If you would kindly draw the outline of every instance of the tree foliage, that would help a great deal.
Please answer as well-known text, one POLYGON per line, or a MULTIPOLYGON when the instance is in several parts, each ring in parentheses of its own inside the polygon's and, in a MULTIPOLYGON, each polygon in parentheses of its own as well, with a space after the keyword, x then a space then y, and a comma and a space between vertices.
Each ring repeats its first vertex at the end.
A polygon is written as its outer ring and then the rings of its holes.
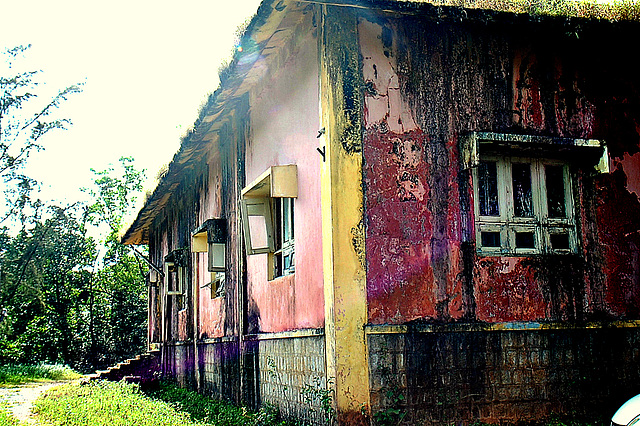
POLYGON ((11 218, 19 217, 23 221, 27 218, 24 213, 25 207, 31 204, 30 194, 37 182, 24 174, 24 167, 30 155, 43 149, 41 138, 55 129, 65 129, 70 123, 70 119, 55 117, 55 112, 70 95, 81 91, 80 85, 72 85, 61 90, 56 94, 42 101, 37 89, 40 83, 37 79, 40 71, 15 71, 16 64, 30 46, 18 46, 1 52, 4 59, 0 64, 4 66, 0 71, 0 180, 5 199, 3 212, 0 216, 0 224, 11 218))
POLYGON ((112 166, 103 171, 94 171, 94 181, 86 191, 94 200, 87 205, 74 204, 66 207, 44 206, 39 200, 32 200, 31 192, 38 183, 25 174, 24 167, 32 153, 45 149, 41 138, 55 129, 65 129, 70 123, 69 119, 56 117, 55 111, 71 94, 81 91, 77 85, 68 87, 41 102, 37 71, 16 71, 14 65, 30 47, 19 46, 3 51, 5 69, 0 69, 0 177, 5 207, 0 212, 0 363, 63 363, 84 371, 100 368, 140 352, 145 346, 146 310, 145 266, 118 239, 124 219, 135 206, 136 197, 142 190, 143 172, 137 170, 131 158, 122 157, 118 169, 112 166), (107 228, 104 238, 97 241, 87 231, 107 228), (6 223, 17 218, 20 225, 10 233, 6 223))
POLYGON ((29 363, 34 362, 63 363, 83 371, 94 370, 139 353, 145 346, 146 308, 145 266, 118 240, 123 218, 134 205, 130 202, 141 188, 143 173, 136 170, 131 159, 121 159, 124 170, 122 177, 115 176, 113 168, 95 174, 94 189, 86 190, 97 198, 90 206, 50 207, 46 219, 35 220, 32 227, 24 228, 12 238, 5 229, 0 235, 0 363, 29 363), (88 228, 107 223, 109 229, 103 241, 95 241, 88 233, 88 228))

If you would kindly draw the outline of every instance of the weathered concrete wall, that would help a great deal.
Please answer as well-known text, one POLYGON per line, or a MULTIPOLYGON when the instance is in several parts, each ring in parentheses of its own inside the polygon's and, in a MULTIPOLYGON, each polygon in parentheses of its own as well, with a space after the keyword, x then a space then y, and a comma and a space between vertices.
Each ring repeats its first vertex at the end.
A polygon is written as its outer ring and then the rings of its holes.
POLYGON ((327 382, 324 353, 325 353, 324 335, 318 332, 303 336, 267 336, 254 341, 252 352, 254 363, 248 366, 252 374, 259 384, 257 389, 259 402, 278 406, 284 416, 299 419, 308 424, 328 424, 328 414, 323 411, 321 403, 321 395, 326 394, 327 382))
POLYGON ((373 330, 368 336, 369 354, 371 361, 371 379, 372 407, 379 421, 386 419, 395 424, 400 418, 395 409, 405 413, 401 424, 414 425, 470 424, 476 421, 490 422, 535 420, 553 413, 571 413, 578 417, 583 416, 591 421, 606 420, 621 403, 637 393, 640 376, 637 366, 640 361, 640 331, 635 328, 612 328, 596 330, 572 329, 509 331, 447 331, 439 330, 379 334, 373 330))
POLYGON ((266 74, 251 96, 251 135, 247 144, 246 159, 246 183, 251 182, 271 166, 277 165, 296 164, 298 176, 298 197, 295 201, 295 274, 268 281, 267 254, 248 256, 247 262, 250 332, 274 332, 304 328, 323 327, 324 315, 321 241, 320 168, 323 159, 316 150, 318 142, 316 137, 320 128, 317 50, 317 41, 309 16, 295 40, 283 48, 283 56, 281 67, 266 74))
POLYGON ((167 344, 162 347, 161 361, 160 362, 163 378, 173 380, 182 387, 196 389, 194 346, 189 344, 167 344))
POLYGON ((199 379, 198 388, 200 392, 218 399, 237 401, 237 397, 240 393, 240 361, 238 339, 212 339, 198 344, 198 362, 196 367, 199 371, 199 379))
POLYGON ((394 408, 406 409, 405 424, 433 424, 536 419, 557 412, 607 416, 625 399, 637 393, 639 328, 632 321, 623 329, 608 328, 612 319, 638 319, 640 312, 640 204, 638 193, 640 138, 640 78, 633 74, 630 56, 622 46, 634 34, 623 26, 594 25, 587 30, 503 17, 481 21, 462 15, 459 20, 385 15, 361 14, 358 30, 365 83, 364 177, 368 316, 372 330, 367 336, 372 411, 378 420, 398 421, 394 408), (485 257, 476 253, 471 173, 462 170, 459 152, 460 136, 474 131, 601 139, 609 145, 612 173, 599 175, 580 158, 573 158, 572 173, 579 247, 576 255, 485 257), (410 331, 431 324, 435 332, 394 331, 389 325, 407 324, 410 331), (500 331, 501 325, 515 323, 534 330, 500 331), (585 328, 585 320, 605 320, 593 329, 585 328), (556 324, 554 330, 539 330, 538 322, 556 324), (451 331, 441 324, 453 324, 467 331, 451 331), (559 329, 566 323, 577 325, 575 329, 559 329))
POLYGON ((366 130, 364 136, 368 300, 369 322, 399 324, 417 319, 504 321, 554 320, 580 320, 598 318, 637 318, 640 299, 640 226, 637 187, 640 116, 639 78, 630 73, 629 56, 619 45, 630 34, 617 27, 594 27, 577 35, 559 26, 523 22, 436 21, 417 17, 386 18, 362 16, 358 30, 363 61, 366 130), (577 256, 553 257, 479 257, 475 250, 473 194, 469 172, 461 171, 458 148, 460 136, 475 130, 605 140, 609 145, 614 172, 597 177, 581 164, 572 167, 580 246, 577 256), (524 36, 535 31, 540 37, 524 36))

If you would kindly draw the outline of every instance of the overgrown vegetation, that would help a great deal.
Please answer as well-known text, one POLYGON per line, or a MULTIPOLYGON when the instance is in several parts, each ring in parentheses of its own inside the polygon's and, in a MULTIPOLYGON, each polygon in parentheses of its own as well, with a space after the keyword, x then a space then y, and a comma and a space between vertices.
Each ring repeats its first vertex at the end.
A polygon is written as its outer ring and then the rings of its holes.
POLYGON ((42 364, 40 365, 1 366, 0 367, 0 387, 7 386, 12 386, 31 382, 46 381, 56 381, 73 380, 82 376, 66 366, 56 365, 48 365, 42 364))
POLYGON ((0 426, 20 426, 21 422, 10 414, 6 409, 5 405, 0 401, 0 426))
POLYGON ((122 158, 120 170, 110 169, 98 172, 92 189, 87 190, 96 200, 89 206, 49 207, 46 217, 34 218, 31 226, 26 226, 13 236, 7 228, 0 229, 0 264, 2 268, 0 279, 0 365, 43 363, 68 365, 77 370, 86 372, 101 368, 139 353, 145 345, 146 316, 145 265, 119 242, 118 233, 122 226, 122 218, 133 205, 133 196, 141 188, 142 173, 135 170, 131 159, 122 158), (95 241, 88 233, 88 227, 108 225, 107 235, 103 241, 95 241))
MULTIPOLYGON (((428 0, 430 4, 445 6, 458 6, 468 8, 489 9, 499 11, 537 15, 545 15, 602 19, 615 21, 622 20, 640 20, 640 4, 635 0, 617 0, 606 2, 594 0, 428 0)), ((413 0, 415 1, 428 2, 425 0, 413 0)))
POLYGON ((95 382, 85 385, 67 385, 52 389, 36 402, 34 410, 37 414, 40 422, 46 424, 63 424, 67 426, 84 425, 98 426, 161 425, 256 425, 272 426, 288 424, 278 419, 277 411, 270 408, 265 408, 257 413, 200 395, 194 392, 181 389, 169 384, 161 384, 159 388, 146 394, 136 385, 119 382, 95 382))
MULTIPOLYGON (((35 402, 33 411, 37 414, 38 424, 51 425, 82 426, 176 425, 199 426, 217 425, 280 426, 295 426, 301 423, 283 421, 279 416, 277 409, 268 405, 256 412, 186 390, 169 383, 161 383, 159 388, 144 392, 136 385, 123 382, 107 382, 101 381, 82 385, 76 384, 65 385, 51 389, 35 402)), ((543 423, 535 423, 536 426, 593 426, 605 423, 603 419, 594 419, 586 421, 568 417, 558 417, 543 423)), ((0 426, 17 426, 22 424, 6 412, 6 406, 0 400, 0 426)), ((401 424, 397 421, 387 423, 376 418, 376 424, 401 424)), ((519 426, 532 426, 535 424, 523 422, 519 426)), ((479 422, 473 426, 489 426, 479 422)))
POLYGON ((196 392, 177 387, 169 383, 161 383, 159 388, 148 392, 149 396, 173 405, 188 413, 193 420, 216 425, 280 425, 284 426, 293 424, 279 419, 278 410, 274 407, 266 405, 256 413, 252 412, 244 407, 238 407, 225 402, 201 395, 196 392))

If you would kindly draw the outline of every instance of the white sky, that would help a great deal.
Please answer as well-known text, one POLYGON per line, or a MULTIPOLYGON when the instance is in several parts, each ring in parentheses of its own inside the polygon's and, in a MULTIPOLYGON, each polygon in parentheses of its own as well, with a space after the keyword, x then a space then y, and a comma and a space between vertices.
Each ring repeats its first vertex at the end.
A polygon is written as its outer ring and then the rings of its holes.
POLYGON ((153 179, 161 166, 169 162, 179 145, 180 138, 196 119, 199 106, 218 85, 217 71, 222 61, 231 56, 236 28, 257 11, 259 0, 160 1, 114 0, 107 2, 94 2, 83 0, 0 0, 2 4, 2 17, 0 25, 0 50, 22 44, 33 44, 25 58, 33 65, 31 69, 42 69, 39 80, 46 82, 45 90, 56 90, 78 82, 85 82, 83 92, 75 95, 61 107, 62 115, 73 120, 73 126, 68 130, 47 135, 42 141, 46 149, 29 159, 28 175, 44 183, 41 198, 71 203, 84 197, 78 188, 91 185, 92 174, 89 169, 103 170, 122 156, 134 156, 138 168, 146 168, 148 177, 147 188, 154 189, 153 179))

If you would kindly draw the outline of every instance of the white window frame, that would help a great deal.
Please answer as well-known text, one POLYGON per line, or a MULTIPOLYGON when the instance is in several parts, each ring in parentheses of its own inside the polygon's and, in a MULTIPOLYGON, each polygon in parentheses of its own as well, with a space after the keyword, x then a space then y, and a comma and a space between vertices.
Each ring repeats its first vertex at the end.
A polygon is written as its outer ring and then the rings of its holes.
POLYGON ((165 262, 165 277, 167 278, 166 289, 166 294, 170 296, 184 296, 184 276, 185 268, 177 265, 173 262, 165 262), (174 289, 170 291, 170 287, 174 287, 174 289), (169 285, 171 281, 173 285, 169 285))
POLYGON ((242 190, 241 207, 245 244, 247 255, 268 254, 268 272, 270 280, 295 273, 295 223, 293 217, 295 213, 295 200, 298 196, 297 189, 297 166, 293 165, 271 166, 261 175, 242 190), (267 237, 264 246, 256 246, 252 238, 252 230, 250 224, 250 217, 261 217, 265 227, 261 231, 267 237), (287 256, 291 257, 292 261, 288 267, 284 268, 284 261, 287 256), (285 221, 284 209, 290 210, 289 218, 285 221), (291 237, 287 238, 287 230, 291 237))
POLYGON ((224 295, 224 285, 226 278, 226 242, 227 238, 226 221, 221 218, 209 218, 192 233, 192 238, 191 251, 194 253, 207 253, 207 269, 210 275, 211 280, 200 288, 209 287, 211 292, 211 299, 224 295))
POLYGON ((480 214, 480 207, 478 166, 473 168, 473 176, 476 240, 477 251, 482 255, 526 255, 550 253, 557 254, 577 253, 577 241, 571 176, 568 164, 559 160, 521 157, 495 156, 482 156, 481 162, 496 162, 499 216, 484 216, 480 214), (512 166, 515 163, 531 164, 531 177, 533 213, 533 217, 516 217, 514 212, 512 166), (549 218, 546 185, 545 165, 562 166, 564 187, 565 218, 549 218), (516 247, 516 236, 518 232, 533 233, 534 239, 534 248, 516 247), (500 247, 483 246, 482 232, 500 232, 500 247), (552 248, 551 237, 555 234, 568 234, 568 248, 552 248))
POLYGON ((266 253, 273 253, 275 250, 274 225, 272 214, 273 210, 271 198, 243 198, 241 201, 241 209, 246 250, 248 255, 252 255, 266 253), (266 245, 262 246, 255 246, 253 241, 251 227, 249 227, 250 217, 263 217, 265 227, 266 245))
POLYGON ((171 296, 184 296, 185 290, 185 285, 187 278, 187 272, 185 254, 183 249, 176 249, 167 256, 165 257, 164 266, 165 290, 166 295, 171 296), (174 289, 170 291, 170 280, 173 284, 174 289))

